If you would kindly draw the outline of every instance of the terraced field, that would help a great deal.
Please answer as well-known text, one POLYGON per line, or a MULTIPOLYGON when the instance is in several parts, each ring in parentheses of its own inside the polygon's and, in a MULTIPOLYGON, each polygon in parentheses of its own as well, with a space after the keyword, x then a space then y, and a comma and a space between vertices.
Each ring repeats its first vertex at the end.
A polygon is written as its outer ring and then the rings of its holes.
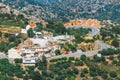
POLYGON ((3 33, 7 33, 11 34, 20 33, 21 29, 20 27, 14 26, 9 26, 9 29, 8 26, 0 25, 0 31, 3 33))

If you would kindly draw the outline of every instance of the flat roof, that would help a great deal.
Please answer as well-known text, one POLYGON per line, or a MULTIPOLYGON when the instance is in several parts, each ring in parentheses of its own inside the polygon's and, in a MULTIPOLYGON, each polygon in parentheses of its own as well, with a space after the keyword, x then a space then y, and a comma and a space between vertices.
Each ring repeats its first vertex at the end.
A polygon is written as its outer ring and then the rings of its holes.
POLYGON ((36 62, 36 60, 34 59, 23 59, 23 63, 26 64, 35 64, 36 62))

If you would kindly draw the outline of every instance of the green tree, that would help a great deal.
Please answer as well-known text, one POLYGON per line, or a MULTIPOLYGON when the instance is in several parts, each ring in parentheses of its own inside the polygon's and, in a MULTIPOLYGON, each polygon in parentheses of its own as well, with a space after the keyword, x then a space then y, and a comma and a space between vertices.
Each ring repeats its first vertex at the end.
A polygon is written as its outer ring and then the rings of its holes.
POLYGON ((112 78, 108 78, 105 80, 115 80, 112 78))
POLYGON ((83 62, 84 61, 86 60, 86 55, 82 54, 80 58, 83 62))
POLYGON ((80 74, 80 77, 85 77, 85 75, 82 71, 80 74))
POLYGON ((65 34, 66 30, 63 24, 61 23, 56 23, 55 26, 55 32, 61 34, 65 34))
POLYGON ((29 37, 31 38, 34 37, 35 34, 34 33, 32 28, 30 28, 30 30, 29 28, 27 32, 28 36, 29 37))
POLYGON ((70 51, 71 50, 73 52, 75 52, 77 49, 77 45, 75 44, 71 45, 73 44, 69 44, 67 45, 70 51))
POLYGON ((6 76, 5 75, 1 75, 0 73, 0 79, 2 80, 6 80, 6 76))
POLYGON ((15 72, 15 75, 19 78, 23 78, 23 74, 22 71, 17 71, 19 72, 15 72))
POLYGON ((55 52, 56 55, 60 55, 61 53, 59 49, 56 49, 55 52))
POLYGON ((34 70, 36 68, 33 66, 28 66, 27 70, 30 75, 34 70))
POLYGON ((35 24, 38 26, 35 28, 35 31, 39 32, 40 31, 43 29, 43 25, 40 23, 35 24))
POLYGON ((112 63, 113 64, 115 65, 119 62, 117 60, 113 60, 112 63))
POLYGON ((82 69, 83 74, 84 73, 88 73, 88 69, 87 68, 83 68, 85 69, 82 69))
POLYGON ((102 73, 101 75, 104 80, 108 78, 108 77, 107 73, 102 73))
POLYGON ((82 61, 75 61, 75 66, 83 66, 84 65, 82 61))
POLYGON ((120 80, 120 78, 118 77, 116 78, 114 79, 116 80, 120 80))
POLYGON ((10 35, 7 33, 4 34, 5 37, 9 37, 10 35))
POLYGON ((111 48, 105 49, 104 49, 101 51, 98 52, 101 53, 103 55, 110 55, 117 54, 115 50, 116 49, 111 48))
POLYGON ((97 76, 96 72, 90 71, 90 76, 93 77, 97 76))
POLYGON ((33 80, 46 80, 42 75, 41 76, 39 72, 33 72, 30 74, 33 80))
POLYGON ((46 56, 44 54, 42 57, 42 63, 45 64, 46 67, 47 63, 46 56))
POLYGON ((66 30, 66 29, 62 23, 58 22, 48 21, 47 27, 46 30, 54 33, 55 34, 65 34, 66 30))
POLYGON ((113 58, 115 57, 111 55, 109 58, 111 60, 115 59, 113 58))
POLYGON ((54 78, 54 72, 48 72, 48 76, 51 78, 54 78))
POLYGON ((16 58, 15 60, 14 58, 15 63, 22 63, 22 59, 20 59, 16 58))
POLYGON ((92 77, 94 78, 91 80, 100 80, 96 77, 92 77))
POLYGON ((99 57, 96 55, 94 55, 93 58, 95 62, 105 61, 105 58, 103 57, 99 57))
POLYGON ((67 79, 69 80, 75 80, 75 78, 76 77, 72 76, 67 79))
POLYGON ((110 77, 114 78, 117 77, 117 73, 115 71, 111 71, 110 73, 110 77))
POLYGON ((9 37, 9 41, 11 42, 15 42, 16 41, 16 37, 12 35, 12 36, 9 37))
POLYGON ((65 75, 60 75, 57 77, 56 78, 55 80, 65 80, 65 75))
POLYGON ((0 30, 0 37, 2 37, 2 32, 0 30))
POLYGON ((3 51, 1 52, 5 51, 7 44, 4 42, 0 42, 0 51, 3 51))
MULTIPOLYGON (((11 64, 8 59, 0 59, 0 70, 2 74, 12 77, 15 75, 19 78, 22 78, 24 73, 23 68, 22 70, 21 66, 16 64, 16 65, 11 64)), ((6 79, 5 78, 5 80, 6 80, 6 79)))
POLYGON ((76 34, 78 33, 74 34, 75 38, 75 42, 78 43, 82 42, 83 40, 83 39, 80 34, 76 34))
POLYGON ((120 45, 119 40, 117 39, 115 39, 112 41, 112 45, 116 47, 119 47, 120 45))
POLYGON ((78 74, 79 72, 80 71, 76 68, 73 68, 73 72, 74 74, 78 74))
POLYGON ((24 16, 20 14, 20 15, 17 16, 18 19, 23 19, 24 17, 24 16))
POLYGON ((42 70, 42 75, 47 77, 47 71, 46 70, 42 70))

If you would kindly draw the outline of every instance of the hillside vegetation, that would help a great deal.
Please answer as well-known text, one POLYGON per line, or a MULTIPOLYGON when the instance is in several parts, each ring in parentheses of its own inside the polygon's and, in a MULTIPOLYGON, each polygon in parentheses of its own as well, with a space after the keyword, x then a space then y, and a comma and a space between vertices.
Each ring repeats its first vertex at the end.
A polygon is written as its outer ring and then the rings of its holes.
POLYGON ((119 15, 120 5, 119 0, 83 0, 85 1, 81 0, 24 0, 26 1, 22 0, 5 0, 5 4, 6 4, 27 14, 28 14, 38 17, 42 19, 49 20, 47 19, 62 20, 67 21, 67 20, 79 18, 96 18, 101 20, 105 19, 108 20, 108 19, 118 22, 120 22, 120 17, 119 19, 120 13, 119 15))

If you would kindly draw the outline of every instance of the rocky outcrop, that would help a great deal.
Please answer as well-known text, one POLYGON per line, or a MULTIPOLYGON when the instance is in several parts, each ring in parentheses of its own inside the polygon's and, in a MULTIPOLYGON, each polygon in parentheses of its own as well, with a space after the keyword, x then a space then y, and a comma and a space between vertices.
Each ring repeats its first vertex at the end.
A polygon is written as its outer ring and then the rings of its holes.
POLYGON ((75 27, 80 26, 86 27, 84 26, 95 27, 100 28, 101 27, 100 22, 100 21, 93 19, 89 19, 87 20, 84 19, 80 20, 71 20, 71 21, 64 24, 65 27, 73 26, 77 26, 75 27))

